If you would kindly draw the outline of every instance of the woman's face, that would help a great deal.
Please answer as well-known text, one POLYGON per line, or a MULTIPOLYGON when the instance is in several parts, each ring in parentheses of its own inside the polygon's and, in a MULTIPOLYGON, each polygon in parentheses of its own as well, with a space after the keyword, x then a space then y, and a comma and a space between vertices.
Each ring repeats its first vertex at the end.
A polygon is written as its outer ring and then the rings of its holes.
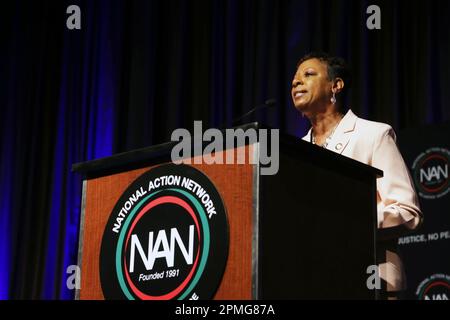
POLYGON ((319 110, 326 107, 330 102, 330 98, 332 94, 332 82, 328 78, 328 72, 326 64, 315 58, 304 61, 300 66, 299 66, 292 82, 292 88, 291 93, 294 104, 297 110, 304 112, 308 111, 319 110))

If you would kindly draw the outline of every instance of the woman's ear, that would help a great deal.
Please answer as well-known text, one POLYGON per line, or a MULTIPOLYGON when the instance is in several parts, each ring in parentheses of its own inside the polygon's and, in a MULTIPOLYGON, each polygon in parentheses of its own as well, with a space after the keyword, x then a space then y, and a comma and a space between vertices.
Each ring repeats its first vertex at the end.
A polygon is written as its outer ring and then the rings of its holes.
POLYGON ((334 79, 333 86, 332 88, 335 93, 340 93, 344 88, 344 82, 342 78, 337 77, 337 78, 334 79))

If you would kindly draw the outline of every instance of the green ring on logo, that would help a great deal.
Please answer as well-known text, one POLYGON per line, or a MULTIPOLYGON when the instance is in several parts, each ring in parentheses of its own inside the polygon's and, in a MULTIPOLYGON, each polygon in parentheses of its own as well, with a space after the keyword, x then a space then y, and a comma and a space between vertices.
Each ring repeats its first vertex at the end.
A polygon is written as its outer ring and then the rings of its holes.
MULTIPOLYGON (((183 300, 193 289, 198 282, 204 270, 209 253, 210 241, 210 233, 209 226, 204 209, 198 201, 190 194, 182 190, 172 188, 167 189, 168 190, 180 193, 187 197, 194 205, 197 210, 200 214, 200 218, 204 232, 203 251, 198 270, 197 271, 191 283, 188 288, 177 300, 183 300)), ((161 190, 153 193, 142 199, 130 213, 126 220, 120 233, 116 249, 116 272, 120 286, 123 292, 129 300, 136 300, 129 291, 124 281, 121 260, 121 253, 126 232, 129 225, 138 211, 146 201, 155 195, 163 191, 161 190)))

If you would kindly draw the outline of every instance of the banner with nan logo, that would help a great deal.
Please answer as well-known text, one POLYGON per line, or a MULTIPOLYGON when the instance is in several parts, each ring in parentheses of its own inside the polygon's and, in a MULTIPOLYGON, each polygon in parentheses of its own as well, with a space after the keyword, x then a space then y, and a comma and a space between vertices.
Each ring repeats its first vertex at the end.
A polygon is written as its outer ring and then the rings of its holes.
POLYGON ((136 179, 125 191, 117 202, 111 213, 103 235, 100 256, 100 277, 102 289, 106 299, 152 300, 185 299, 209 299, 213 297, 221 281, 227 260, 229 240, 227 216, 223 201, 213 183, 202 172, 190 166, 169 164, 151 169, 136 179))
POLYGON ((450 189, 448 172, 450 159, 450 124, 413 129, 403 132, 399 136, 399 146, 411 173, 424 217, 424 224, 415 232, 399 239, 399 245, 405 268, 407 283, 407 290, 404 299, 437 300, 450 300, 450 189))

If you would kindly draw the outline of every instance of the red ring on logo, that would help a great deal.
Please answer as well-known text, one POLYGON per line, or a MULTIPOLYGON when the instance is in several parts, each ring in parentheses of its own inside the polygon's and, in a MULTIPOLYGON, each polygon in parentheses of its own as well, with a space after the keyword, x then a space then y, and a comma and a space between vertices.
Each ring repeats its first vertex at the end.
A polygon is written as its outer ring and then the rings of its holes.
MULTIPOLYGON (((137 223, 142 217, 146 213, 155 206, 166 203, 170 203, 178 205, 185 209, 189 213, 193 219, 196 226, 197 233, 199 241, 200 241, 199 223, 191 207, 183 200, 179 198, 172 196, 164 196, 152 201, 145 206, 138 214, 132 224, 128 232, 125 244, 125 248, 127 248, 129 239, 133 229, 137 223)), ((196 256, 195 261, 189 273, 185 279, 177 288, 170 292, 166 294, 159 296, 154 296, 148 295, 139 290, 133 283, 129 275, 127 266, 126 262, 126 258, 124 255, 125 274, 129 285, 134 294, 136 294, 140 299, 145 300, 166 300, 171 299, 175 296, 179 294, 186 286, 189 282, 193 275, 197 265, 199 256, 200 248, 199 246, 196 256)))
POLYGON ((447 283, 443 281, 435 281, 437 282, 433 282, 428 285, 423 292, 423 294, 422 296, 426 295, 426 294, 431 288, 439 285, 441 286, 445 286, 450 289, 450 284, 447 283))

